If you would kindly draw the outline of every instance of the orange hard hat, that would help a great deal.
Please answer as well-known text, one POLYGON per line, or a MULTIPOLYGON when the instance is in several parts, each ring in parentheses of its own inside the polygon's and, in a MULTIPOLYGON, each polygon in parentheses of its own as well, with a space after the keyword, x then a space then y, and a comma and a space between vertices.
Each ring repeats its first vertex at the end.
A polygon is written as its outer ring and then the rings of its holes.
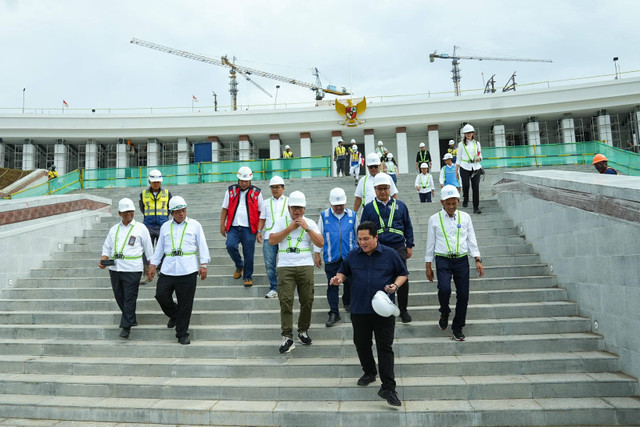
POLYGON ((594 165, 603 161, 608 161, 608 160, 604 155, 600 154, 596 154, 593 159, 592 164, 594 165))

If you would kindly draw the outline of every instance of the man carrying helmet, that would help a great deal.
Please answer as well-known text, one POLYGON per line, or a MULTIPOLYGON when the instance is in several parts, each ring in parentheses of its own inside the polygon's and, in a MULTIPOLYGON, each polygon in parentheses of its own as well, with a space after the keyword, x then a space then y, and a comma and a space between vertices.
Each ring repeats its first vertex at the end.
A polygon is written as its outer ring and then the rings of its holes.
POLYGON ((223 201, 220 220, 220 234, 226 238, 226 249, 235 264, 234 280, 243 277, 244 287, 251 287, 253 283, 252 278, 254 267, 255 242, 262 243, 263 239, 261 229, 264 222, 260 217, 265 208, 262 195, 260 189, 251 185, 251 181, 253 176, 250 168, 242 165, 237 172, 238 183, 233 185, 229 186, 223 201), (238 247, 240 243, 242 244, 244 260, 240 255, 238 247))
MULTIPOLYGON (((324 238, 324 248, 314 247, 316 267, 321 268, 322 262, 320 253, 323 252, 325 267, 325 272, 328 280, 334 277, 350 251, 356 248, 356 244, 358 220, 355 212, 346 208, 347 197, 345 191, 341 188, 333 188, 329 196, 330 207, 321 212, 318 224, 319 232, 324 238)), ((329 317, 324 326, 333 327, 341 318, 338 307, 339 299, 338 287, 329 285, 327 291, 327 298, 330 308, 329 317)), ((346 311, 350 310, 350 280, 346 279, 342 300, 346 311)))
POLYGON ((456 171, 461 178, 463 190, 463 200, 462 207, 468 207, 469 187, 470 182, 473 192, 473 212, 476 214, 481 214, 479 207, 479 202, 480 198, 479 191, 480 178, 483 173, 481 164, 482 156, 480 143, 474 139, 475 129, 471 124, 467 124, 462 128, 463 140, 459 143, 457 151, 460 155, 460 162, 456 162, 456 171))
MULTIPOLYGON (((161 172, 157 168, 150 171, 148 176, 149 188, 143 190, 140 194, 139 203, 140 209, 144 216, 143 222, 149 231, 153 245, 157 242, 161 225, 169 219, 168 203, 172 196, 170 192, 166 189, 161 188, 163 180, 161 172)), ((144 258, 145 272, 148 267, 148 259, 144 258)))
MULTIPOLYGON (((377 174, 381 172, 381 161, 379 156, 375 153, 371 153, 367 155, 367 164, 368 172, 364 177, 359 180, 355 193, 355 197, 353 210, 357 213, 363 202, 363 197, 365 205, 373 201, 376 195, 373 183, 373 179, 377 174)), ((391 197, 396 198, 398 193, 396 186, 392 182, 390 193, 391 197)))
POLYGON ((164 313, 170 318, 166 327, 171 328, 175 327, 176 337, 179 343, 185 345, 190 344, 188 329, 189 327, 198 276, 204 281, 207 276, 207 265, 210 260, 210 255, 203 229, 199 222, 187 217, 187 203, 181 196, 173 196, 169 202, 169 210, 173 219, 165 222, 160 229, 160 236, 154 253, 151 258, 148 274, 150 281, 155 274, 157 265, 164 256, 162 271, 157 283, 155 297, 164 313), (177 305, 173 300, 174 291, 177 299, 177 305))
POLYGON ((617 175, 618 173, 614 168, 608 167, 608 159, 604 155, 600 154, 596 154, 593 159, 592 163, 596 169, 600 174, 612 174, 617 175))
POLYGON ((124 339, 128 339, 130 335, 130 328, 137 325, 136 308, 140 280, 143 270, 143 254, 150 258, 154 252, 149 232, 145 226, 134 220, 135 208, 133 201, 127 197, 119 200, 118 211, 121 221, 110 229, 103 246, 101 260, 98 265, 102 269, 106 268, 102 261, 112 259, 115 263, 109 267, 109 272, 114 296, 121 311, 120 325, 121 331, 119 336, 124 339))
MULTIPOLYGON (((374 183, 376 198, 364 207, 361 218, 361 222, 370 221, 378 225, 377 235, 380 243, 395 250, 406 265, 407 259, 411 258, 414 244, 413 228, 408 209, 405 203, 399 200, 391 198, 389 194, 392 183, 391 177, 384 173, 375 175, 374 183)), ((398 306, 400 310, 400 317, 403 323, 410 323, 412 318, 408 311, 409 280, 408 279, 398 294, 398 306)))
POLYGON ((429 218, 425 261, 426 265, 426 275, 429 281, 433 282, 434 277, 432 264, 435 259, 438 284, 438 297, 440 305, 440 313, 439 326, 442 330, 446 330, 450 312, 449 301, 451 294, 451 278, 455 281, 456 293, 456 310, 452 325, 453 339, 459 341, 464 341, 465 337, 461 329, 465 326, 467 308, 469 297, 469 264, 468 255, 474 256, 476 269, 480 277, 484 276, 484 271, 471 218, 467 213, 458 210, 460 196, 457 188, 451 185, 445 185, 441 191, 441 202, 443 209, 438 213, 433 215, 429 218))
POLYGON ((293 158, 293 153, 291 150, 289 145, 285 145, 285 149, 283 152, 283 157, 284 159, 293 158))
POLYGON ((371 299, 380 291, 386 292, 393 300, 397 291, 402 288, 409 274, 404 263, 396 251, 380 243, 377 233, 377 224, 367 221, 360 224, 357 229, 359 247, 348 254, 338 272, 330 281, 331 285, 338 286, 349 277, 351 278, 351 321, 353 329, 353 339, 364 375, 357 382, 357 386, 366 386, 375 381, 378 371, 382 382, 378 395, 394 406, 402 406, 396 391, 393 344, 395 329, 395 318, 393 310, 375 312, 371 299), (372 352, 372 338, 375 334, 379 371, 372 352))
POLYGON ((430 170, 432 165, 432 161, 430 153, 426 148, 426 144, 422 141, 419 145, 419 150, 416 157, 416 169, 419 173, 420 169, 420 165, 423 163, 427 163, 430 170))
POLYGON ((275 176, 271 179, 269 184, 272 196, 266 203, 265 209, 261 213, 261 218, 264 222, 259 223, 265 227, 259 231, 263 237, 263 253, 266 271, 270 286, 270 289, 264 298, 277 298, 277 278, 276 261, 278 253, 278 245, 270 245, 268 237, 276 221, 286 215, 287 204, 288 198, 283 195, 285 187, 284 181, 280 176, 275 176))
POLYGON ((344 146, 344 142, 341 138, 338 142, 338 146, 335 148, 333 157, 336 164, 336 172, 337 176, 341 177, 347 175, 347 169, 348 153, 346 147, 344 146))
POLYGON ((279 353, 287 353, 296 347, 293 341, 293 307, 295 290, 297 289, 300 306, 297 332, 299 341, 304 345, 309 345, 313 342, 307 333, 311 323, 311 315, 314 296, 314 263, 312 253, 312 245, 319 247, 324 246, 324 240, 315 222, 304 216, 306 208, 306 197, 301 191, 295 191, 290 194, 288 201, 288 214, 277 220, 269 236, 269 244, 278 245, 279 251, 279 257, 277 266, 278 282, 278 297, 280 302, 281 332, 283 340, 279 349, 279 353))
POLYGON ((349 170, 350 175, 354 176, 356 186, 358 181, 360 172, 360 167, 362 159, 362 155, 358 150, 357 144, 353 144, 351 148, 350 157, 350 172, 349 170))

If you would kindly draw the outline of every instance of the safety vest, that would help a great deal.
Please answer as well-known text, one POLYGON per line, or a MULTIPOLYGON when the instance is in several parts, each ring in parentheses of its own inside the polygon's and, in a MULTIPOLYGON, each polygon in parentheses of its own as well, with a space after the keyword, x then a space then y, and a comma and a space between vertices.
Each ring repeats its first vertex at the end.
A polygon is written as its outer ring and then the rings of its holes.
POLYGON ((357 151, 352 151, 351 154, 351 163, 354 165, 359 163, 360 155, 361 154, 357 151))
POLYGON ((458 212, 456 237, 455 248, 451 246, 445 228, 443 218, 442 209, 439 213, 439 220, 441 229, 445 242, 448 252, 447 254, 437 253, 435 254, 437 255, 449 258, 459 258, 463 257, 467 255, 466 253, 460 253, 460 245, 461 223, 461 216, 460 212, 458 212))
MULTIPOLYGON (((259 220, 258 200, 261 190, 258 188, 251 185, 245 194, 247 211, 251 232, 253 234, 257 233, 259 220)), ((229 231, 236 213, 240 198, 240 189, 237 183, 228 187, 229 199, 228 214, 226 224, 226 231, 229 231)))
POLYGON ((49 171, 48 174, 48 180, 50 180, 54 179, 58 177, 58 175, 57 171, 49 171))
POLYGON ((430 187, 430 182, 432 178, 430 174, 425 175, 427 176, 426 182, 423 181, 423 174, 420 174, 419 177, 420 187, 422 188, 426 188, 430 187))
POLYGON ((448 151, 448 153, 452 155, 454 157, 458 156, 457 155, 457 149, 453 148, 449 148, 448 151))
POLYGON ((283 205, 280 212, 277 217, 275 216, 273 203, 274 201, 274 197, 270 198, 270 205, 271 223, 271 227, 265 228, 266 231, 270 231, 273 227, 276 221, 280 218, 284 216, 286 207, 287 205, 288 198, 284 196, 283 195, 284 200, 283 201, 283 205))
POLYGON ((156 196, 148 189, 142 191, 142 200, 144 207, 144 219, 143 223, 148 226, 159 226, 168 220, 169 214, 168 210, 169 196, 169 191, 166 189, 161 189, 156 196))
POLYGON ((292 158, 293 156, 293 152, 291 151, 286 151, 286 149, 283 153, 283 158, 292 158))
POLYGON ((346 155, 346 148, 343 146, 338 146, 337 148, 336 146, 335 153, 336 157, 342 157, 346 155))
POLYGON ((174 242, 173 225, 175 221, 172 221, 170 225, 171 246, 172 250, 171 252, 165 254, 165 256, 171 257, 176 256, 187 256, 196 255, 196 251, 190 252, 183 252, 182 249, 184 238, 185 233, 189 223, 185 221, 184 226, 179 244, 177 250, 174 242))
POLYGON ((456 166, 452 164, 451 166, 445 165, 443 169, 444 169, 444 185, 452 185, 456 187, 460 187, 459 186, 456 173, 456 166))
POLYGON ((118 252, 118 238, 120 227, 120 225, 117 227, 114 240, 114 250, 113 259, 133 260, 142 258, 142 254, 135 256, 124 256, 124 250, 126 246, 132 232, 136 224, 135 220, 132 220, 130 224, 131 226, 129 230, 124 239, 124 241, 121 246, 118 252))
POLYGON ((425 151, 420 150, 418 153, 419 163, 427 163, 429 158, 429 154, 428 151, 425 150, 425 151))
POLYGON ((387 167, 387 173, 390 174, 396 174, 396 165, 392 162, 394 161, 389 161, 386 163, 387 167))
POLYGON ((476 157, 477 151, 477 147, 476 142, 477 141, 473 140, 473 156, 470 155, 467 149, 466 144, 467 146, 466 141, 463 141, 462 146, 466 155, 467 159, 462 160, 469 163, 473 163, 476 157))
MULTIPOLYGON (((300 233, 297 239, 295 246, 292 246, 291 240, 292 239, 289 233, 286 237, 287 243, 287 249, 280 249, 279 252, 281 253, 285 253, 287 252, 292 253, 311 252, 311 247, 305 248, 300 249, 299 247, 305 233, 304 229, 300 228, 300 233)), ((289 223, 289 216, 285 216, 285 227, 288 227, 289 223)))
POLYGON ((385 226, 383 218, 381 217, 379 209, 377 204, 377 200, 373 200, 373 206, 379 218, 380 225, 381 229, 378 229, 377 234, 379 235, 385 232, 390 232, 402 235, 404 235, 403 231, 392 227, 395 212, 397 203, 396 199, 393 199, 391 210, 388 220, 387 225, 385 226))
POLYGON ((349 209, 345 209, 342 218, 339 218, 334 215, 331 208, 328 208, 321 212, 321 219, 323 222, 323 229, 325 241, 323 249, 323 256, 325 263, 335 262, 342 258, 344 259, 350 251, 356 247, 356 237, 354 229, 356 218, 355 212, 349 209))

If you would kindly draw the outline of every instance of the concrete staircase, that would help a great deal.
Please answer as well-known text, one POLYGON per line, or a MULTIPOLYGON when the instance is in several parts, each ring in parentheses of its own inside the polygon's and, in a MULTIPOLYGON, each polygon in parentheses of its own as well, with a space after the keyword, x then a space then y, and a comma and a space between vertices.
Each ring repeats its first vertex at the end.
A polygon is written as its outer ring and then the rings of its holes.
MULTIPOLYGON (((489 182, 482 183, 482 215, 472 216, 487 273, 480 279, 472 269, 471 293, 465 342, 455 342, 437 326, 438 308, 435 283, 427 282, 424 271, 424 249, 428 217, 439 209, 440 203, 420 204, 412 187, 414 176, 400 176, 400 196, 410 207, 417 245, 409 264, 411 285, 410 308, 414 321, 408 324, 397 323, 395 345, 398 392, 404 406, 393 409, 377 396, 378 385, 356 387, 361 371, 352 340, 348 314, 342 312, 343 321, 333 328, 324 327, 328 310, 325 271, 317 269, 311 346, 298 346, 288 355, 279 355, 279 301, 263 298, 268 289, 261 250, 257 245, 254 287, 247 289, 231 277, 233 267, 218 231, 220 205, 227 184, 194 185, 170 188, 174 195, 183 195, 189 204, 188 215, 202 222, 212 255, 207 281, 198 283, 191 325, 192 345, 179 346, 154 298, 155 283, 141 287, 138 303, 138 324, 128 341, 118 339, 119 312, 113 298, 107 273, 97 268, 102 243, 115 218, 105 220, 49 258, 16 286, 2 291, 0 302, 0 419, 8 418, 137 423, 217 425, 418 425, 629 425, 640 423, 640 403, 637 380, 618 371, 618 356, 604 351, 603 339, 592 332, 589 320, 578 315, 578 309, 519 231, 490 196, 489 182)), ((346 189, 352 205, 353 181, 349 178, 287 181, 286 194, 301 189, 308 197, 307 215, 315 220, 327 204, 329 189, 339 184, 346 189)), ((138 189, 92 190, 92 194, 113 198, 130 197, 137 201, 138 189)), ((259 186, 269 195, 267 183, 259 182, 259 186)))

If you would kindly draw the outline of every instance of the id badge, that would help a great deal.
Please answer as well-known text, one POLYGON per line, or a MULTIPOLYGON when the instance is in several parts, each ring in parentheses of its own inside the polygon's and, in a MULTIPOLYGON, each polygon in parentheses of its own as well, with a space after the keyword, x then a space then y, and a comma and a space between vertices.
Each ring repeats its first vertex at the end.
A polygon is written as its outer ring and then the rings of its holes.
POLYGON ((135 236, 130 236, 128 243, 128 245, 133 246, 135 244, 136 238, 135 236))

